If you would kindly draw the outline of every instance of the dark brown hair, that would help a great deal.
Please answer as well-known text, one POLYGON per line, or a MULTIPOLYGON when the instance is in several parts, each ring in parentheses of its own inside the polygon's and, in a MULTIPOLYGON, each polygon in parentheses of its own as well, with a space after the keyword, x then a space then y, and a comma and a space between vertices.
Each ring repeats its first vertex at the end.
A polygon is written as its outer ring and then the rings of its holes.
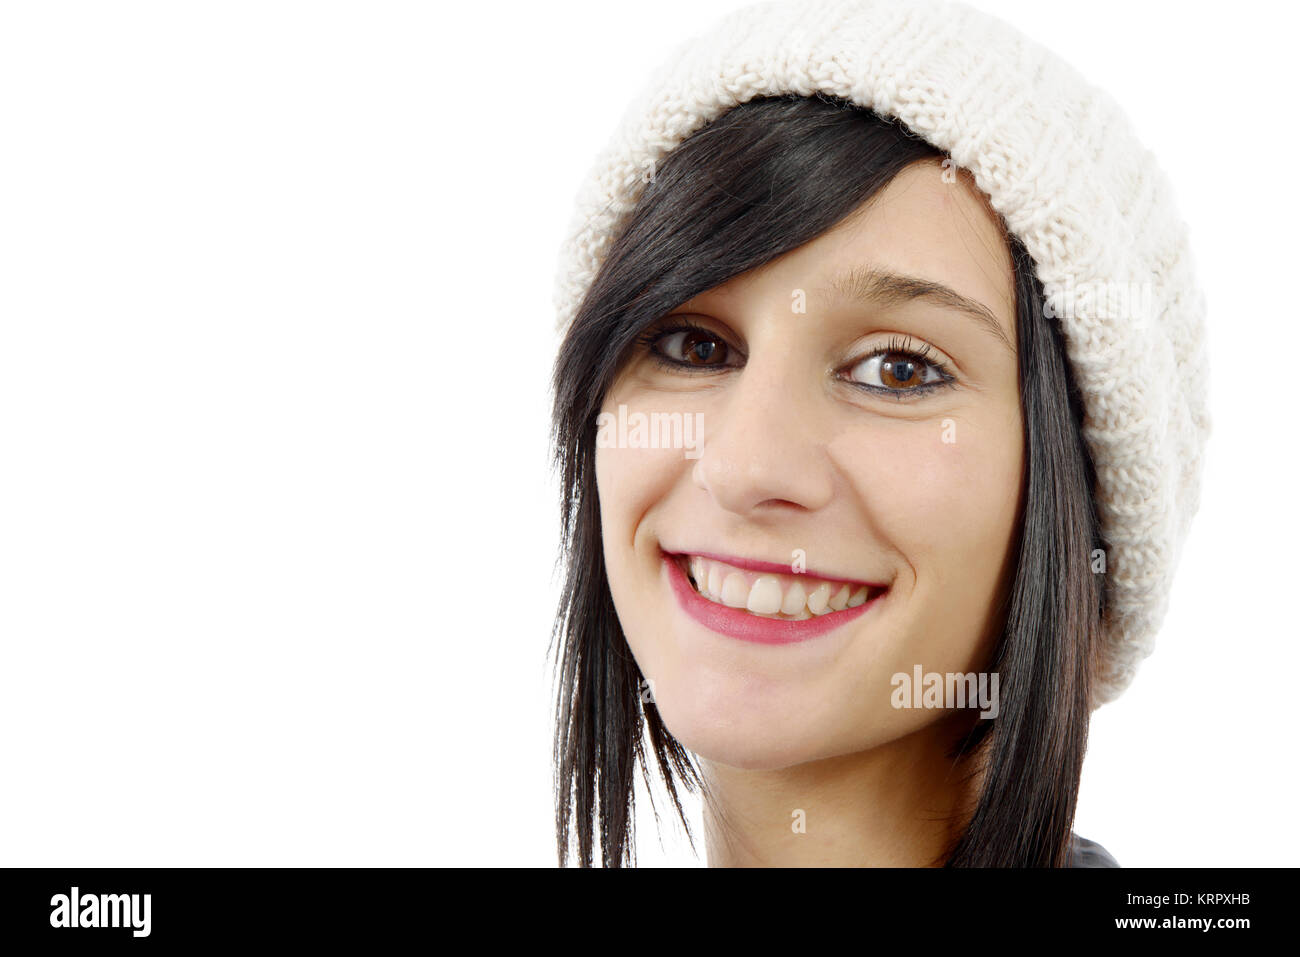
MULTIPOLYGON (((594 463, 596 422, 605 394, 645 327, 683 302, 813 240, 855 211, 912 162, 945 156, 899 123, 835 97, 789 95, 758 98, 733 108, 688 138, 662 160, 614 239, 561 345, 553 374, 553 461, 561 477, 563 590, 551 640, 558 659, 555 748, 557 841, 560 862, 596 863, 612 866, 634 863, 633 792, 636 767, 650 783, 648 750, 690 838, 677 784, 693 790, 702 783, 698 770, 641 693, 641 676, 619 624, 606 578, 594 463)), ((1066 862, 1090 715, 1090 695, 1105 594, 1090 564, 1094 549, 1103 548, 1093 501, 1094 471, 1081 431, 1082 405, 1072 381, 1060 330, 1042 314, 1043 295, 1030 257, 1018 239, 1007 233, 1015 275, 1018 358, 1026 467, 1023 510, 1003 629, 987 669, 1000 674, 1000 711, 995 719, 975 721, 953 747, 952 758, 975 758, 985 777, 968 822, 942 862, 949 866, 1063 866, 1066 862)))

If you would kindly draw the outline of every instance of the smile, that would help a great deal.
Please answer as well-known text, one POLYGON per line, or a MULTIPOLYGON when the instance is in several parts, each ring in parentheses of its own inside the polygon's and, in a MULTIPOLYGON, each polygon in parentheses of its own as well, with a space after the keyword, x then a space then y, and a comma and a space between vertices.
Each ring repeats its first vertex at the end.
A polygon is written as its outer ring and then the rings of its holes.
POLYGON ((665 552, 662 559, 678 604, 689 616, 712 630, 739 639, 772 644, 796 642, 827 633, 867 612, 888 589, 884 585, 789 573, 786 566, 743 560, 724 561, 717 557, 665 552))

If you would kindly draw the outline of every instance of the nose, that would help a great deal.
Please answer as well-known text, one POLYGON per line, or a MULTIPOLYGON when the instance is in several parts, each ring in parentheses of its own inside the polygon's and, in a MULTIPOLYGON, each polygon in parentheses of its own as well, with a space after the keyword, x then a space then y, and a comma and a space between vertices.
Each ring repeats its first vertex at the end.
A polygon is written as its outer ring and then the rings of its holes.
POLYGON ((722 509, 753 520, 794 508, 811 511, 821 508, 831 500, 834 487, 832 466, 827 451, 817 397, 823 395, 815 379, 798 371, 780 355, 752 356, 729 388, 724 401, 703 418, 703 444, 693 470, 693 483, 707 492, 722 509))

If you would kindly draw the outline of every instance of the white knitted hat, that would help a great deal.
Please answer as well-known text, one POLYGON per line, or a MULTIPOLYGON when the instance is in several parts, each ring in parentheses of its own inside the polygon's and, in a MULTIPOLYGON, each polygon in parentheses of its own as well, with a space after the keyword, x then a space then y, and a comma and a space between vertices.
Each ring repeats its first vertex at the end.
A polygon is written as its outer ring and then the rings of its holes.
POLYGON ((1105 575, 1108 605, 1102 668, 1094 694, 1094 707, 1114 699, 1129 685, 1141 660, 1151 653, 1190 520, 1198 508, 1203 450, 1209 431, 1203 297, 1195 279, 1185 226, 1174 207, 1168 182, 1115 103, 1054 55, 998 20, 964 5, 931 0, 779 0, 752 5, 726 16, 703 35, 678 45, 631 107, 583 183, 568 237, 562 247, 555 296, 559 330, 567 328, 645 181, 644 172, 695 131, 733 106, 760 96, 825 92, 897 119, 966 169, 1034 259, 1051 315, 1059 317, 1072 367, 1086 404, 1083 431, 1098 469, 1096 498, 1107 548, 1105 575))

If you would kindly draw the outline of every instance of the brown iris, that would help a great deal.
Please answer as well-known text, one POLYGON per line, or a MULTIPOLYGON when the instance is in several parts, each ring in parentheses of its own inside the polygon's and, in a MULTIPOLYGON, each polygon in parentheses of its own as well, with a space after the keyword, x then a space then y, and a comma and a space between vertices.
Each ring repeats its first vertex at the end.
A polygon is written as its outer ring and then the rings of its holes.
POLYGON ((880 372, 880 378, 884 385, 893 388, 909 388, 921 384, 922 378, 920 367, 905 353, 892 352, 881 355, 880 372))
POLYGON ((693 365, 715 365, 724 363, 727 355, 727 345, 716 337, 704 332, 683 332, 680 350, 683 360, 693 365))

